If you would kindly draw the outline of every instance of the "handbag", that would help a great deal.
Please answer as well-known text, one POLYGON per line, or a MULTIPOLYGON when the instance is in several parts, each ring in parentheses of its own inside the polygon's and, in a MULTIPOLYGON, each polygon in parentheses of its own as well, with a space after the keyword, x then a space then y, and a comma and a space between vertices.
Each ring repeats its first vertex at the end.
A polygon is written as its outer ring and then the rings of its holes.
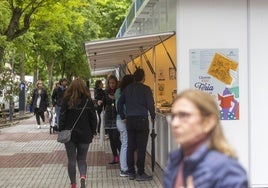
POLYGON ((63 130, 59 132, 58 135, 57 141, 61 143, 66 143, 70 141, 71 137, 71 131, 73 130, 63 130))
POLYGON ((85 104, 81 112, 76 120, 74 124, 70 130, 63 130, 58 133, 58 136, 57 141, 61 143, 66 143, 70 141, 71 137, 71 135, 72 131, 77 123, 85 108, 88 102, 88 99, 87 99, 85 104))

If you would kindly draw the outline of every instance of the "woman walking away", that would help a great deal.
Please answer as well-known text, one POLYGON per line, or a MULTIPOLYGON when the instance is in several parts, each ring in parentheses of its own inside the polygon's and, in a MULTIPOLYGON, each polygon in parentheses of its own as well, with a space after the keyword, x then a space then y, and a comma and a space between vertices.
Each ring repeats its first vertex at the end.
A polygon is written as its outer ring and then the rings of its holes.
MULTIPOLYGON (((119 114, 118 113, 116 123, 118 131, 120 132, 121 147, 120 156, 120 169, 121 167, 120 176, 122 177, 126 177, 128 176, 127 155, 127 144, 128 146, 127 138, 128 140, 127 134, 126 123, 122 121, 119 114)), ((117 89, 115 93, 115 97, 116 103, 116 105, 124 89, 130 84, 134 82, 134 78, 133 75, 125 75, 122 79, 120 84, 120 88, 117 89)))
POLYGON ((167 116, 168 121, 171 125, 174 137, 180 148, 170 153, 164 175, 164 188, 190 187, 201 188, 201 187, 210 188, 248 188, 248 182, 246 173, 242 166, 239 164, 231 147, 227 142, 224 136, 220 123, 218 106, 214 98, 207 93, 197 90, 186 90, 176 97, 173 103, 171 111, 171 115, 167 116))
POLYGON ((113 160, 108 164, 117 164, 119 163, 119 159, 118 152, 119 154, 121 148, 120 135, 119 131, 117 130, 116 121, 116 116, 115 97, 114 95, 117 88, 118 83, 117 79, 114 75, 110 75, 107 80, 107 86, 105 92, 104 102, 105 116, 105 128, 107 131, 109 136, 110 144, 111 149, 113 154, 113 160))
POLYGON ((44 112, 47 111, 48 103, 48 96, 46 91, 43 87, 43 85, 42 81, 38 80, 36 84, 36 89, 34 89, 31 101, 31 106, 35 115, 37 123, 37 128, 41 129, 40 116, 43 122, 44 126, 46 126, 44 112))
POLYGON ((86 86, 86 83, 81 79, 77 79, 72 81, 70 85, 67 89, 64 94, 62 106, 60 113, 59 126, 59 131, 64 130, 70 130, 73 126, 76 121, 77 122, 72 132, 70 142, 65 143, 65 147, 67 155, 68 161, 68 173, 71 183, 71 188, 76 188, 76 162, 77 162, 80 175, 81 188, 85 188, 85 182, 87 171, 87 164, 86 159, 88 151, 89 145, 92 141, 96 128, 97 119, 95 111, 93 102, 86 86))

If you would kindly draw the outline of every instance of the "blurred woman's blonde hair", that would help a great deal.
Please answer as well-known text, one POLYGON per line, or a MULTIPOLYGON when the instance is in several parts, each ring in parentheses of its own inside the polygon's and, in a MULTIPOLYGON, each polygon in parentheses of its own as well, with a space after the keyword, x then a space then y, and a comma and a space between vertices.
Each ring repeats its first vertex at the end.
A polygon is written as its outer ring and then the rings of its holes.
POLYGON ((213 149, 225 154, 231 157, 236 158, 236 155, 229 143, 227 141, 223 133, 223 132, 220 121, 219 115, 219 109, 217 104, 214 98, 209 94, 205 92, 197 90, 191 89, 182 92, 175 98, 173 103, 178 100, 182 98, 188 99, 190 101, 198 108, 201 113, 202 117, 214 116, 216 121, 215 125, 212 129, 208 136, 208 148, 213 149))
POLYGON ((39 79, 36 83, 36 87, 38 87, 38 85, 44 83, 40 80, 39 79))
POLYGON ((54 81, 53 83, 52 90, 53 90, 58 86, 59 82, 60 81, 54 81))

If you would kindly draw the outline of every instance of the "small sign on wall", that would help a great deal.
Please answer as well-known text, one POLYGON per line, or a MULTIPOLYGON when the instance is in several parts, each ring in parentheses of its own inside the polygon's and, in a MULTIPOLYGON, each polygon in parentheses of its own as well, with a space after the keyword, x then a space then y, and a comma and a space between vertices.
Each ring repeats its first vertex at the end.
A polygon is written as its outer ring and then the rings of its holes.
POLYGON ((165 76, 164 69, 159 69, 158 72, 158 81, 164 81, 165 80, 165 76))
POLYGON ((176 80, 176 72, 175 68, 171 68, 170 66, 169 71, 169 80, 176 80))

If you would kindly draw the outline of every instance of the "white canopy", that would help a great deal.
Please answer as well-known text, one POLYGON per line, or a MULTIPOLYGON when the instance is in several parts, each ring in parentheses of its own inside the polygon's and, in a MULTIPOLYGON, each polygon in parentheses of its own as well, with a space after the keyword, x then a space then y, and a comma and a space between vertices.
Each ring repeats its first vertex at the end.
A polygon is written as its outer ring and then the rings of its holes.
POLYGON ((115 69, 119 67, 119 65, 127 63, 134 59, 138 57, 142 54, 142 51, 145 52, 149 50, 153 47, 166 40, 175 34, 175 32, 165 32, 167 33, 162 33, 147 35, 127 37, 105 40, 93 41, 85 43, 85 47, 88 60, 91 69, 92 75, 96 71, 101 71, 115 69))

